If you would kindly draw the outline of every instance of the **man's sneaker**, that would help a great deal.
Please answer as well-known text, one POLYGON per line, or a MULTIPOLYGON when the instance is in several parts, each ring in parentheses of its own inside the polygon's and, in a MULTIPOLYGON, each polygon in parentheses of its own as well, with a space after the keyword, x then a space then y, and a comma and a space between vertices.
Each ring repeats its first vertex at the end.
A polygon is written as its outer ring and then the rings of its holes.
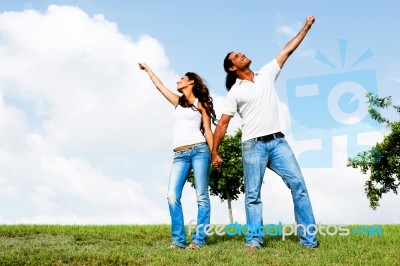
POLYGON ((251 252, 254 251, 255 251, 259 248, 256 246, 246 246, 246 250, 251 252))

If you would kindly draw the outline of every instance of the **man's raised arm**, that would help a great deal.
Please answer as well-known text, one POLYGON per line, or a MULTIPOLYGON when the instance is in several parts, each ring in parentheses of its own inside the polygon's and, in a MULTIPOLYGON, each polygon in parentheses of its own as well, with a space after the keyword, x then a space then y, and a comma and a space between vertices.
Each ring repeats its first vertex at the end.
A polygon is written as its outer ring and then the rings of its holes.
POLYGON ((296 49, 300 44, 308 32, 315 20, 315 16, 307 16, 305 24, 298 34, 289 42, 286 45, 282 50, 277 56, 276 59, 280 68, 282 68, 284 64, 288 58, 296 49))

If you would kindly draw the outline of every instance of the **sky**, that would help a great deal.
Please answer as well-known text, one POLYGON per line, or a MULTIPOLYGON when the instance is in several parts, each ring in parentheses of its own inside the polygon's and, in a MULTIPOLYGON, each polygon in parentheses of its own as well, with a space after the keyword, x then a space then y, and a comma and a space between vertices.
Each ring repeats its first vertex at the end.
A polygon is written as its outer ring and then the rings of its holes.
MULTIPOLYGON (((394 1, 306 1, 295 3, 289 1, 269 2, 260 0, 240 1, 183 0, 161 1, 108 1, 104 0, 42 1, 0 0, 0 224, 34 223, 47 224, 169 224, 170 220, 166 196, 169 173, 173 157, 172 144, 173 108, 154 87, 145 73, 138 68, 137 62, 146 62, 169 88, 175 91, 177 80, 188 71, 197 72, 207 81, 218 116, 225 97, 223 59, 229 51, 240 51, 252 59, 251 69, 257 70, 274 58, 279 52, 301 29, 307 16, 314 15, 316 20, 305 39, 285 64, 276 82, 276 86, 286 126, 284 133, 300 164, 309 192, 317 222, 327 224, 387 224, 400 222, 399 196, 392 193, 384 195, 377 210, 372 210, 364 192, 364 184, 368 177, 356 169, 346 167, 347 159, 382 140, 386 130, 368 118, 364 96, 367 91, 382 96, 391 96, 395 104, 400 104, 400 54, 397 49, 399 23, 398 16, 399 4, 394 1)), ((267 170, 262 188, 263 214, 265 223, 294 223, 293 205, 290 192, 278 176, 267 170)), ((187 183, 182 198, 185 222, 196 219, 197 208, 194 189, 187 183)), ((211 223, 229 223, 227 203, 212 195, 211 200, 211 223)), ((234 220, 245 224, 244 198, 242 194, 232 205, 234 220)), ((229 125, 228 134, 233 134, 242 123, 237 114, 229 125)), ((398 119, 395 113, 383 112, 391 118, 398 119)))

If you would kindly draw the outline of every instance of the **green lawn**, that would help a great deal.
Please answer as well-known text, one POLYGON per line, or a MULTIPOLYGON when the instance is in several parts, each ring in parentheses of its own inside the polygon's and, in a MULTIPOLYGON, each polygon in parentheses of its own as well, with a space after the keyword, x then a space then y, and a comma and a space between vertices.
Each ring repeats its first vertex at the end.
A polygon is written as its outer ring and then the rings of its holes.
MULTIPOLYGON (((244 266, 251 265, 400 265, 400 225, 380 225, 383 229, 383 236, 370 236, 351 234, 347 236, 318 236, 320 244, 318 248, 314 249, 302 248, 297 242, 297 237, 291 236, 284 241, 279 237, 265 237, 265 247, 254 252, 247 252, 244 247, 244 236, 212 235, 209 239, 207 246, 197 250, 190 250, 170 249, 170 225, 125 225, 89 226, 73 225, 69 226, 53 225, 0 225, 0 265, 240 265, 244 266)), ((350 229, 360 227, 353 224, 350 229)))

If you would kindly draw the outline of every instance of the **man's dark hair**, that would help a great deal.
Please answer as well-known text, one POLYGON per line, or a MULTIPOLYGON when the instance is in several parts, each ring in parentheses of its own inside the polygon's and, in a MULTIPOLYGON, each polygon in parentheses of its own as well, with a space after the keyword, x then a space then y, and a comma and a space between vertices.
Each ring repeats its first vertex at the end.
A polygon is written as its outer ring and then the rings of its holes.
POLYGON ((237 77, 236 73, 232 71, 229 70, 229 68, 233 66, 233 64, 229 57, 233 52, 229 52, 226 56, 224 60, 224 69, 227 74, 225 84, 227 90, 229 91, 234 84, 235 84, 237 77))

